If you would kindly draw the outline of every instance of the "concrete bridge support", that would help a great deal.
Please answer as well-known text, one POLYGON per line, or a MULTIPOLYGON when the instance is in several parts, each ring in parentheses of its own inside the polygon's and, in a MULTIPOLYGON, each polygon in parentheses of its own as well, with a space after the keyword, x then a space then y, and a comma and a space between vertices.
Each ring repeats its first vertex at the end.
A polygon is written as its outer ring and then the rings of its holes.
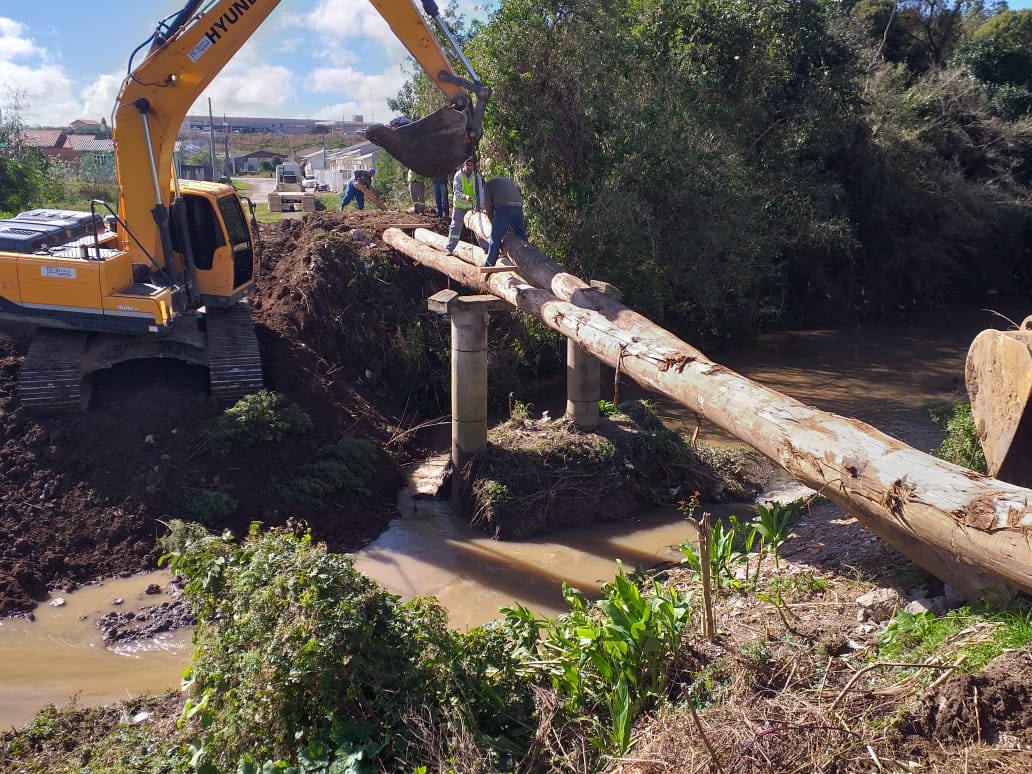
MULTIPOLYGON (((585 350, 572 338, 567 339, 567 394, 566 417, 571 419, 583 430, 589 431, 598 427, 600 420, 599 408, 600 390, 600 362, 585 350)), ((591 281, 591 286, 602 291, 605 295, 615 299, 619 299, 619 290, 611 284, 599 281, 591 281)))
POLYGON ((474 455, 484 449, 487 439, 487 398, 488 394, 487 365, 487 337, 489 312, 509 309, 509 303, 492 295, 460 296, 453 290, 442 290, 428 300, 428 309, 451 317, 451 395, 452 433, 451 458, 453 467, 451 500, 453 513, 461 515, 464 509, 469 482, 468 463, 474 455))

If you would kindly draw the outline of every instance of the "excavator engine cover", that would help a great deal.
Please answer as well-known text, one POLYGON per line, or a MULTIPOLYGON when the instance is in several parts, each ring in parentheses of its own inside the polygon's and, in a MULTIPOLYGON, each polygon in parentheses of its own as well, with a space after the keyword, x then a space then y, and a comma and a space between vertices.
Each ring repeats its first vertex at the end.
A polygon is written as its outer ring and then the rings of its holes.
POLYGON ((366 130, 366 137, 372 142, 381 147, 404 166, 425 177, 450 179, 466 158, 470 156, 466 114, 454 109, 445 107, 420 120, 397 127, 375 125, 366 130))

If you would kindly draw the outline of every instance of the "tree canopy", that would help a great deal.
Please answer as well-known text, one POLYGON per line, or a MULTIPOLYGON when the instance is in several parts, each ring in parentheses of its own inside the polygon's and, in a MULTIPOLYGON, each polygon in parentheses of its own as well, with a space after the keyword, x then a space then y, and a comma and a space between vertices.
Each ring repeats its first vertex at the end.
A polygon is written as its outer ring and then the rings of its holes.
MULTIPOLYGON (((632 306, 698 341, 747 334, 759 326, 809 324, 899 313, 950 303, 990 288, 1025 289, 1030 124, 1022 97, 1028 70, 1011 25, 996 20, 1018 16, 1001 5, 965 0, 760 3, 744 0, 504 0, 484 25, 462 30, 465 51, 482 79, 494 89, 481 150, 485 174, 508 173, 525 188, 532 240, 576 274, 617 283, 632 306)), ((418 107, 428 81, 417 75, 398 98, 418 107)))

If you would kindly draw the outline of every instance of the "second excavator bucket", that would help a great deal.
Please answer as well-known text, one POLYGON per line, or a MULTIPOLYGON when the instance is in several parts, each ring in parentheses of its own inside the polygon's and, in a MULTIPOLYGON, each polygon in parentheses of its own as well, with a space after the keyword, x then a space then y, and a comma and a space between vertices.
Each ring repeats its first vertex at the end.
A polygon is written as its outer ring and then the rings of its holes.
POLYGON ((381 147, 404 166, 423 176, 431 178, 451 178, 462 163, 471 153, 467 115, 461 111, 445 107, 417 121, 394 127, 383 125, 375 125, 366 130, 366 137, 372 142, 381 147))
POLYGON ((965 375, 973 416, 990 475, 1022 487, 1032 487, 1032 358, 1032 317, 1028 317, 1016 331, 983 330, 974 340, 968 352, 965 375))

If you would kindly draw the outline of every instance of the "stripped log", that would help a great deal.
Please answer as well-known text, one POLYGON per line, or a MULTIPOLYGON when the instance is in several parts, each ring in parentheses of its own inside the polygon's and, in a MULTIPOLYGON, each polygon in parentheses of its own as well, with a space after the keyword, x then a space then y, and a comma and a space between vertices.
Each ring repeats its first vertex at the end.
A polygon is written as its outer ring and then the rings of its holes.
MULTIPOLYGON (((610 366, 620 370, 642 386, 682 403, 778 463, 796 480, 816 490, 857 518, 863 525, 913 561, 974 599, 1019 591, 1032 594, 1032 492, 961 468, 912 448, 863 422, 811 408, 711 361, 688 344, 614 300, 576 288, 572 298, 591 298, 601 311, 559 298, 554 292, 529 283, 524 273, 535 275, 532 245, 503 243, 508 256, 520 265, 515 271, 483 276, 474 265, 484 259, 480 249, 465 245, 454 259, 443 255, 444 238, 420 228, 414 238, 392 229, 383 234, 386 242, 407 255, 481 292, 490 292, 538 318, 610 366)), ((560 293, 572 282, 561 278, 560 293)))
POLYGON ((367 197, 372 200, 379 210, 385 211, 388 209, 384 203, 380 199, 370 187, 368 187, 361 183, 356 181, 353 186, 363 193, 367 197))

